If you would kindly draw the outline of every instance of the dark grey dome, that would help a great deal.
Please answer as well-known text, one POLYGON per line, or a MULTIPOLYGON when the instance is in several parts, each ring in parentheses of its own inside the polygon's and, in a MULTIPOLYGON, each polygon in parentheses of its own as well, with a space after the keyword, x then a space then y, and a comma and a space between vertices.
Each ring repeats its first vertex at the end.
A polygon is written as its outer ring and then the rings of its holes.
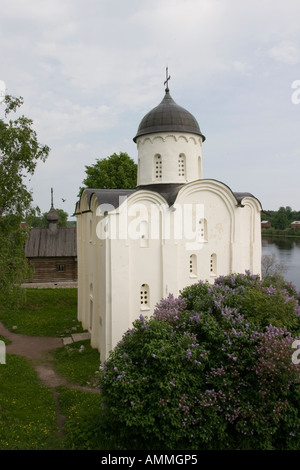
POLYGON ((46 214, 46 218, 48 222, 57 222, 59 219, 59 215, 57 211, 55 210, 53 206, 52 205, 50 211, 46 214))
POLYGON ((151 133, 166 132, 182 132, 200 135, 204 142, 205 137, 201 132, 198 123, 192 114, 180 106, 175 103, 169 93, 169 89, 166 89, 166 93, 161 103, 145 115, 140 124, 136 135, 133 140, 136 142, 137 137, 151 133))

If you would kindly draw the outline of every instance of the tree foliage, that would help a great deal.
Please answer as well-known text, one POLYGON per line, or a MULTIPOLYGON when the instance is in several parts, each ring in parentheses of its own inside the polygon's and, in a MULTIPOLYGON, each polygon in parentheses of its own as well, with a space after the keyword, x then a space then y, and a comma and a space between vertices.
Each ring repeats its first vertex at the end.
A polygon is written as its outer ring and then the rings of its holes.
MULTIPOLYGON (((23 115, 13 119, 0 120, 0 214, 5 214, 24 215, 24 212, 29 209, 32 201, 32 195, 25 185, 24 180, 28 175, 33 175, 38 161, 40 160, 45 161, 50 150, 48 146, 42 145, 38 142, 36 132, 33 128, 33 121, 23 115)), ((23 99, 6 96, 5 100, 6 106, 6 117, 12 112, 17 111, 18 107, 23 104, 23 99)))
POLYGON ((137 184, 137 165, 131 157, 127 153, 121 152, 118 154, 114 153, 114 154, 103 159, 98 159, 94 165, 86 166, 86 176, 83 182, 84 187, 80 188, 80 195, 84 188, 105 189, 134 189, 137 184))
POLYGON ((15 298, 14 292, 29 273, 24 250, 27 233, 19 226, 26 213, 31 210, 32 196, 25 183, 26 177, 33 174, 39 160, 45 161, 50 150, 48 146, 40 144, 37 139, 37 135, 33 127, 33 121, 22 115, 13 119, 9 118, 12 112, 16 112, 23 103, 23 98, 16 98, 6 95, 4 102, 6 106, 5 119, 0 119, 0 296, 6 300, 10 299, 10 293, 15 298))
MULTIPOLYGON (((41 228, 46 228, 49 226, 49 222, 48 222, 46 217, 48 213, 49 212, 44 212, 42 215, 39 211, 38 213, 33 215, 31 214, 26 218, 26 222, 30 227, 41 228)), ((57 223, 57 227, 61 228, 69 226, 68 225, 68 213, 66 212, 62 209, 55 209, 58 214, 59 218, 57 223)))
POLYGON ((300 220, 300 211, 293 210, 289 205, 285 207, 281 206, 277 211, 263 211, 263 219, 267 219, 271 223, 273 228, 277 229, 282 230, 289 228, 292 222, 300 220))
POLYGON ((101 367, 100 382, 103 401, 101 424, 107 438, 112 435, 121 449, 200 450, 223 449, 275 450, 300 449, 300 414, 299 407, 300 391, 299 366, 292 361, 293 343, 300 333, 300 308, 297 294, 291 285, 273 285, 270 277, 267 282, 249 273, 219 277, 213 286, 204 281, 185 288, 177 299, 171 295, 158 304, 153 316, 149 319, 141 316, 125 334, 108 359, 101 367))

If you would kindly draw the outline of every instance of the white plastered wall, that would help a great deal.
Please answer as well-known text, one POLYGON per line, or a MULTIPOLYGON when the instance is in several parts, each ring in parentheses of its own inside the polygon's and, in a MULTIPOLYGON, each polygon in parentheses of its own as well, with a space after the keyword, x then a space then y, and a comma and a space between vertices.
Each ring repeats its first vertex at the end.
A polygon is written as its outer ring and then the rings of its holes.
POLYGON ((241 202, 241 206, 237 208, 236 241, 234 245, 232 272, 244 272, 246 269, 251 271, 251 273, 261 275, 261 258, 262 254, 261 241, 261 206, 257 199, 247 196, 241 202))
POLYGON ((203 177, 202 170, 202 137, 192 134, 183 134, 176 132, 168 133, 151 134, 137 138, 137 144, 139 164, 138 179, 138 186, 143 185, 157 183, 186 183, 203 177), (156 178, 155 165, 155 156, 160 154, 162 169, 162 178, 156 178), (184 176, 179 175, 178 167, 179 163, 178 160, 180 156, 184 156, 185 162, 185 169, 184 176))
POLYGON ((231 190, 221 182, 202 179, 185 185, 179 192, 174 207, 170 208, 162 196, 157 193, 144 190, 138 191, 132 195, 117 209, 105 215, 97 212, 98 204, 96 196, 92 196, 89 207, 84 194, 80 206, 81 214, 78 219, 78 318, 91 333, 91 344, 100 351, 101 361, 105 359, 132 323, 141 313, 145 316, 152 315, 157 302, 172 292, 176 297, 182 288, 201 279, 213 283, 216 276, 239 272, 244 273, 247 268, 260 275, 261 246, 260 233, 260 205, 255 198, 245 196, 240 207, 231 190), (194 211, 195 223, 191 228, 196 231, 199 218, 207 220, 207 238, 203 240, 186 238, 184 210, 194 211), (107 239, 102 239, 97 236, 97 227, 102 220, 105 224, 109 233, 117 235, 107 239), (140 289, 142 284, 149 286, 149 304, 141 306, 140 289), (191 276, 189 265, 190 255, 195 255, 197 264, 196 276, 191 276), (213 274, 210 269, 211 254, 216 254, 217 262, 217 270, 213 274), (143 211, 147 213, 147 230, 133 220, 139 216, 139 223, 145 219, 143 211), (124 230, 120 230, 120 222, 126 221, 128 237, 124 237, 124 230), (182 230, 178 232, 179 223, 183 224, 182 230), (194 209, 198 204, 200 212, 194 209))

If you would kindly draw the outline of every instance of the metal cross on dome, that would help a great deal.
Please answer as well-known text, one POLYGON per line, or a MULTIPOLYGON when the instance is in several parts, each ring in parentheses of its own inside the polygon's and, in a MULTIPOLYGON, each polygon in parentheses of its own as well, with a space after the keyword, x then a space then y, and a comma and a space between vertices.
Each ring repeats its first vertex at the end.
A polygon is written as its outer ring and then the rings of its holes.
POLYGON ((164 85, 167 85, 166 87, 166 91, 170 90, 169 89, 168 87, 168 81, 170 80, 171 76, 169 75, 168 74, 168 67, 166 67, 166 81, 165 79, 164 85))

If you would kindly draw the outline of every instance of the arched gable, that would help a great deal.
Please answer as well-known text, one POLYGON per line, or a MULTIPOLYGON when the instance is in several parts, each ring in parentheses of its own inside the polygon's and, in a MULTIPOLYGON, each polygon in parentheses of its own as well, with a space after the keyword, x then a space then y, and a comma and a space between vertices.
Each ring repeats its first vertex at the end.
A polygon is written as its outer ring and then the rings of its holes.
POLYGON ((77 201, 76 213, 77 215, 88 210, 89 210, 90 197, 90 193, 86 190, 83 190, 83 191, 78 202, 77 201))
MULTIPOLYGON (((221 217, 229 221, 230 233, 230 241, 234 243, 235 225, 235 212, 237 204, 237 201, 233 193, 228 186, 216 180, 201 179, 184 185, 179 191, 173 207, 191 204, 203 205, 202 210, 202 218, 206 220, 209 218, 209 212, 219 210, 221 217), (224 215, 224 207, 227 215, 224 215), (214 206, 218 205, 218 209, 214 206)), ((199 215, 201 212, 201 206, 199 209, 199 215)))
POLYGON ((244 197, 243 197, 240 202, 241 206, 250 206, 253 211, 260 212, 262 211, 262 207, 260 201, 256 198, 253 196, 248 195, 244 197))
MULTIPOLYGON (((157 192, 145 189, 142 189, 137 191, 133 194, 128 197, 127 200, 128 205, 131 205, 144 202, 148 204, 154 204, 162 209, 164 208, 168 208, 169 206, 166 200, 162 195, 157 192)), ((122 209, 122 204, 119 208, 120 212, 122 209)))
POLYGON ((241 205, 246 213, 241 224, 241 230, 245 231, 247 230, 249 238, 250 243, 252 244, 256 242, 260 243, 261 239, 261 216, 260 216, 262 208, 260 202, 254 197, 250 196, 246 196, 241 199, 241 205))

